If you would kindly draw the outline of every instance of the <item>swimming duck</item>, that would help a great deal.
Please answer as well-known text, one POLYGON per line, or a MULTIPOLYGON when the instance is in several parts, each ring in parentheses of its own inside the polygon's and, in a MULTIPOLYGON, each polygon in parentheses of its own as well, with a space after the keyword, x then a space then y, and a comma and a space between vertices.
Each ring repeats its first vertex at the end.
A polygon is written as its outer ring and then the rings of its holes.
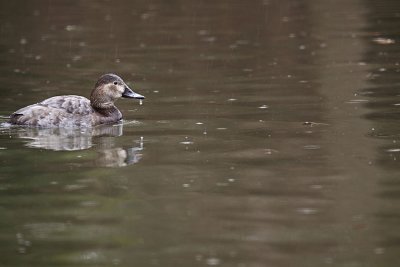
POLYGON ((101 124, 117 122, 122 119, 122 114, 113 103, 120 97, 129 98, 144 99, 145 97, 132 91, 120 77, 114 74, 105 74, 98 79, 90 96, 90 100, 84 97, 75 95, 68 95, 56 96, 46 99, 39 103, 22 108, 11 114, 10 119, 10 124, 35 126, 40 127, 91 127, 101 124))

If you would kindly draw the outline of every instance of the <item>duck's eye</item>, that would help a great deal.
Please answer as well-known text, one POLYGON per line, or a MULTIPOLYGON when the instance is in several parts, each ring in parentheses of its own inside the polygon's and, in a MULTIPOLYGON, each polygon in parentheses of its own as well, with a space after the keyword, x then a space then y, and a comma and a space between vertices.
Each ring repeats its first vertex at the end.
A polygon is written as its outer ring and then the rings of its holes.
POLYGON ((112 84, 117 85, 119 83, 116 81, 112 84))

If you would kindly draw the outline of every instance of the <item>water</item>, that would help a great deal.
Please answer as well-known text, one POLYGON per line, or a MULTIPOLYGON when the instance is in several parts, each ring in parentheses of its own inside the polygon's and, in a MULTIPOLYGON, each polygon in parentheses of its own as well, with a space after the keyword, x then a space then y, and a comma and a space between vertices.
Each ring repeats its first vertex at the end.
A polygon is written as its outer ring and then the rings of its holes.
POLYGON ((146 96, 145 102, 121 100, 116 103, 125 117, 124 123, 92 129, 30 129, 3 125, 0 129, 0 266, 236 266, 240 267, 283 266, 399 266, 399 159, 400 153, 399 94, 400 51, 399 47, 400 5, 397 1, 317 1, 313 0, 299 1, 165 1, 144 1, 3 1, 0 5, 0 83, 1 115, 5 116, 21 107, 54 95, 73 94, 88 96, 97 78, 107 72, 116 72, 137 92, 146 96))

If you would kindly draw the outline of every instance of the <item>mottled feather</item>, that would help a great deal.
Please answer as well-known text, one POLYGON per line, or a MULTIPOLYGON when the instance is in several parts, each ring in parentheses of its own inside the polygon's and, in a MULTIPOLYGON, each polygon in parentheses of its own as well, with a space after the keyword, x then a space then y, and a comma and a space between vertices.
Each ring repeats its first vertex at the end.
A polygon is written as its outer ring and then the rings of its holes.
POLYGON ((33 125, 41 127, 51 127, 55 126, 68 127, 79 127, 83 126, 88 127, 92 125, 90 114, 94 113, 94 111, 90 104, 90 101, 86 98, 80 96, 71 95, 67 96, 56 96, 45 100, 39 103, 28 106, 16 111, 15 113, 11 114, 11 123, 21 125, 33 125))

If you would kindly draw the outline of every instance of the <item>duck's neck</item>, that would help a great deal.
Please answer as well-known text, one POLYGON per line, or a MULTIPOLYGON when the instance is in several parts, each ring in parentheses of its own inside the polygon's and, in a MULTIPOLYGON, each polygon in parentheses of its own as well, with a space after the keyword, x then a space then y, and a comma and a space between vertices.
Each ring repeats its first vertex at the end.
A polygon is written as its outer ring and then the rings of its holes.
POLYGON ((121 113, 116 107, 113 103, 108 104, 104 103, 93 105, 93 103, 92 102, 92 106, 94 110, 99 116, 97 116, 97 117, 99 121, 97 122, 101 124, 106 123, 111 123, 116 122, 122 119, 122 115, 121 113))
POLYGON ((97 111, 101 113, 105 113, 112 112, 113 109, 117 109, 116 108, 113 102, 102 102, 94 100, 91 99, 91 106, 97 111))
POLYGON ((117 122, 122 119, 122 113, 114 106, 112 106, 112 107, 104 109, 95 109, 95 111, 99 114, 98 119, 100 124, 107 123, 112 123, 117 122))
POLYGON ((98 117, 97 115, 99 122, 97 123, 109 123, 116 122, 122 119, 122 115, 121 113, 116 107, 113 100, 106 96, 101 89, 96 88, 92 92, 90 99, 91 105, 94 110, 98 115, 98 117))

